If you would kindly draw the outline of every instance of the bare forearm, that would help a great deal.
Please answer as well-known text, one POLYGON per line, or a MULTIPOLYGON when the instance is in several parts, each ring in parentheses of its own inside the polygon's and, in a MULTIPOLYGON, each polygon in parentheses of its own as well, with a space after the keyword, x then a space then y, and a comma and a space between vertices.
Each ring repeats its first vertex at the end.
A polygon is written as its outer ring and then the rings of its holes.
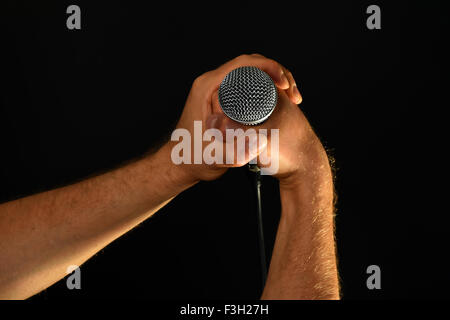
POLYGON ((339 288, 334 238, 333 195, 333 189, 331 171, 327 164, 316 171, 312 171, 293 186, 280 185, 282 212, 268 277, 267 282, 262 298, 267 299, 339 299, 339 288))
POLYGON ((105 246, 150 216, 192 183, 178 174, 177 167, 172 167, 167 151, 163 149, 154 155, 103 175, 89 179, 73 185, 21 199, 0 205, 0 298, 26 298, 44 289, 65 276, 66 268, 70 265, 80 265, 105 246))

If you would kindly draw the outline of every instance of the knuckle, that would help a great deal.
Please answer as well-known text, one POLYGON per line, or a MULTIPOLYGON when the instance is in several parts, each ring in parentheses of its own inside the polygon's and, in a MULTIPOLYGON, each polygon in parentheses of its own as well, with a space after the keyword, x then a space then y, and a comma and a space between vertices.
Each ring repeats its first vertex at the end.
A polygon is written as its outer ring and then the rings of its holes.
POLYGON ((242 54, 240 55, 235 59, 240 60, 244 60, 249 58, 251 56, 248 54, 242 54))
POLYGON ((206 77, 206 73, 203 74, 195 78, 193 82, 192 87, 197 87, 201 86, 201 85, 204 81, 204 80, 206 77))
POLYGON ((195 79, 194 80, 191 86, 192 89, 195 89, 199 87, 200 78, 198 77, 195 79))
POLYGON ((281 65, 276 61, 275 60, 266 58, 268 63, 272 65, 272 66, 277 68, 281 68, 281 65))

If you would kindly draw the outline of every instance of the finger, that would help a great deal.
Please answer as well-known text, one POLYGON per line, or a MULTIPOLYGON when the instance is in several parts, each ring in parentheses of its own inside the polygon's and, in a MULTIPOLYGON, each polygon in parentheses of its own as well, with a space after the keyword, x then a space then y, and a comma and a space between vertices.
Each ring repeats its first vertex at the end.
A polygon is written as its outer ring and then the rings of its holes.
POLYGON ((289 70, 285 69, 285 73, 288 79, 290 85, 288 90, 286 90, 291 101, 296 104, 300 104, 302 100, 302 97, 299 91, 295 80, 292 74, 289 70))
POLYGON ((282 120, 286 118, 286 114, 289 114, 291 107, 299 108, 293 104, 290 99, 286 91, 287 90, 278 90, 278 101, 277 105, 272 113, 268 119, 259 125, 255 126, 256 129, 263 129, 280 128, 282 120))
POLYGON ((223 114, 223 111, 221 107, 219 101, 218 92, 217 90, 213 92, 211 99, 212 112, 213 114, 216 113, 223 114))
POLYGON ((254 66, 259 68, 268 73, 270 77, 274 80, 275 85, 281 89, 287 89, 289 86, 289 82, 285 74, 283 69, 279 63, 271 59, 266 58, 258 55, 244 55, 236 58, 226 63, 210 73, 209 75, 209 79, 212 85, 212 90, 217 89, 225 76, 231 71, 239 67, 246 66, 254 66))
POLYGON ((273 80, 276 86, 281 89, 286 89, 289 87, 289 83, 286 74, 285 74, 283 66, 274 60, 265 57, 259 54, 253 54, 249 57, 253 59, 252 60, 249 65, 258 67, 264 71, 269 74, 269 75, 273 80), (253 60, 255 64, 253 65, 253 60))
POLYGON ((248 129, 246 130, 237 130, 230 134, 226 139, 226 143, 224 143, 224 163, 217 165, 220 167, 240 167, 246 164, 263 152, 267 146, 267 139, 262 139, 260 134, 253 129, 248 129))
POLYGON ((297 99, 293 96, 293 87, 295 83, 295 81, 291 72, 286 68, 282 66, 284 72, 287 77, 289 84, 289 86, 285 91, 290 99, 295 104, 297 99))
POLYGON ((289 88, 290 84, 289 85, 289 80, 286 74, 286 68, 282 65, 274 60, 268 58, 260 54, 256 53, 255 54, 251 54, 251 57, 268 60, 274 65, 278 66, 281 69, 279 78, 276 78, 276 72, 274 72, 275 79, 268 71, 275 83, 278 88, 285 90, 289 88))
POLYGON ((211 154, 211 151, 214 150, 214 155, 207 164, 213 164, 217 156, 221 161, 215 163, 219 167, 239 167, 244 165, 253 159, 256 159, 259 154, 264 151, 267 145, 267 138, 252 128, 247 128, 238 126, 238 127, 229 128, 223 121, 228 118, 225 115, 215 114, 209 117, 207 122, 214 122, 212 127, 208 127, 203 136, 204 142, 208 141, 207 146, 208 150, 207 155, 211 154))

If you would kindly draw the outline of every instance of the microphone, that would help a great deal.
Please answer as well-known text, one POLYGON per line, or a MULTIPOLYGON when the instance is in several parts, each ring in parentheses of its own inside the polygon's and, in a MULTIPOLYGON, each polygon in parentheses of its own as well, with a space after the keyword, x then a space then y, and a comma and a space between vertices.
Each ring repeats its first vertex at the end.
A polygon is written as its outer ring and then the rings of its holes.
POLYGON ((257 67, 249 66, 244 66, 233 70, 225 76, 219 88, 218 94, 219 98, 219 103, 226 116, 233 120, 246 125, 256 125, 265 121, 271 114, 277 105, 278 95, 275 85, 271 77, 265 72, 257 67))
MULTIPOLYGON (((233 120, 245 125, 256 125, 261 123, 268 119, 277 105, 278 95, 275 85, 271 77, 265 72, 257 67, 249 66, 245 66, 233 70, 227 74, 221 83, 218 91, 219 103, 226 116, 233 120)), ((253 173, 253 178, 256 195, 256 201, 258 224, 258 235, 260 255, 262 286, 264 287, 267 276, 267 263, 264 243, 263 222, 261 204, 261 181, 260 168, 255 164, 248 164, 249 171, 253 173)))

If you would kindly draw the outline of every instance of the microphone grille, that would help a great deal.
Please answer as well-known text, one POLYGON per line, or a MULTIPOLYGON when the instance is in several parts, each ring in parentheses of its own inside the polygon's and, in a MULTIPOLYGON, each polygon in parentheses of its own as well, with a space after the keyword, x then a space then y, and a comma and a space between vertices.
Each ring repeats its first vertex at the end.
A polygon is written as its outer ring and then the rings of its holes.
POLYGON ((246 125, 256 125, 266 120, 273 111, 277 103, 278 96, 276 88, 272 79, 267 73, 256 67, 250 66, 245 66, 233 70, 225 76, 219 88, 219 104, 226 115, 233 120, 246 125))

